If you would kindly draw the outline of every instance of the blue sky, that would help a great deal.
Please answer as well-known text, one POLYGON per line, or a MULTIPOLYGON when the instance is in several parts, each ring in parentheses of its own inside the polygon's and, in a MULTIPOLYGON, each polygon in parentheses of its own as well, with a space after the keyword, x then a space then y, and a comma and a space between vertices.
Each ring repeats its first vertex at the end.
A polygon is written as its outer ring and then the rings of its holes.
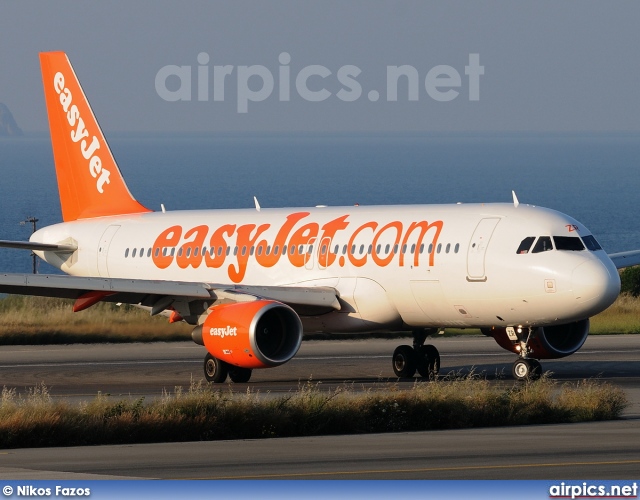
MULTIPOLYGON (((383 132, 406 133, 437 132, 640 132, 640 60, 637 55, 639 2, 545 1, 528 2, 494 1, 233 1, 164 1, 40 2, 28 1, 0 3, 0 101, 8 105, 24 131, 45 131, 47 127, 38 58, 39 51, 60 50, 66 51, 105 131, 212 132, 383 132), (191 67, 191 100, 166 101, 157 90, 157 74, 168 65, 191 67), (249 100, 247 112, 239 112, 239 95, 247 97, 241 82, 241 67, 259 67, 274 77, 273 91, 264 91, 257 103, 249 100), (416 100, 408 100, 408 78, 398 80, 398 101, 388 100, 388 67, 412 67, 418 82, 416 100), (325 91, 326 99, 312 102, 295 85, 300 72, 309 67, 326 67, 327 77, 314 73, 304 82, 310 91, 325 91), (479 100, 470 99, 470 77, 464 73, 472 54, 477 54, 484 73, 479 78, 479 100), (233 68, 224 83, 225 99, 214 101, 214 65, 233 68), (198 100, 198 55, 204 52, 210 60, 206 63, 208 98, 198 100), (458 96, 446 102, 432 98, 426 88, 431 69, 440 93, 451 88, 458 96), (458 73, 459 81, 443 79, 439 66, 458 73), (284 81, 289 81, 288 101, 279 96, 284 81), (345 66, 352 80, 340 80, 337 73, 345 66), (350 101, 338 97, 340 89, 349 90, 350 101), (279 62, 284 52, 290 56, 287 65, 279 62), (380 95, 377 100, 370 99, 372 89, 380 95), (284 66, 290 77, 280 77, 284 66), (351 90, 341 82, 351 82, 351 90)), ((264 80, 254 75, 247 84, 254 93, 263 88, 264 80)), ((163 81, 168 90, 184 89, 175 75, 163 81)))

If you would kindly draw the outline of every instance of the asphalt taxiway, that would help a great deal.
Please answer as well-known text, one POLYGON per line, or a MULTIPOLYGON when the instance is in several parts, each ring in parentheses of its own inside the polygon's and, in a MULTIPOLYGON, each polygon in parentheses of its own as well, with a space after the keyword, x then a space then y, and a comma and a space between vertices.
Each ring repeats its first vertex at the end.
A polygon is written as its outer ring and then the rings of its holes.
MULTIPOLYGON (((140 477, 145 478, 251 478, 522 479, 635 478, 640 467, 640 336, 594 336, 573 356, 560 360, 543 362, 543 369, 551 371, 555 380, 567 381, 598 377, 623 388, 631 401, 622 421, 390 434, 141 445, 5 450, 0 453, 0 478, 13 479, 140 477)), ((191 343, 158 343, 150 344, 106 344, 55 346, 7 346, 0 348, 0 384, 22 391, 44 381, 53 396, 71 400, 92 398, 98 391, 116 396, 152 398, 202 378, 203 348, 191 343)), ((255 371, 250 384, 227 384, 224 388, 245 393, 247 386, 264 394, 293 391, 309 380, 321 387, 330 388, 347 383, 356 390, 392 383, 408 387, 414 382, 396 380, 391 369, 390 354, 401 340, 306 341, 294 360, 275 369, 255 371)), ((434 339, 442 357, 442 373, 472 370, 497 380, 509 378, 513 355, 502 350, 488 337, 460 337, 434 339)))

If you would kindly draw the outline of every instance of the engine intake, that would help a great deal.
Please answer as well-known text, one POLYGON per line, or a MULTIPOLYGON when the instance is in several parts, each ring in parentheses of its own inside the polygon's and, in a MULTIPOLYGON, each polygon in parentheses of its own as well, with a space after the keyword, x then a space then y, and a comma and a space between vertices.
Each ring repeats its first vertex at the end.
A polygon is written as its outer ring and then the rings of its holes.
MULTIPOLYGON (((575 322, 559 325, 540 327, 536 328, 529 339, 528 347, 531 351, 530 357, 537 359, 554 359, 566 357, 580 349, 588 337, 589 329, 589 318, 575 322)), ((492 336, 497 343, 506 350, 519 354, 520 342, 509 339, 505 328, 493 328, 488 331, 482 331, 487 335, 492 336)), ((526 334, 524 336, 521 340, 526 340, 526 334)))
POLYGON ((263 368, 274 367, 287 362, 297 353, 302 341, 303 327, 298 315, 288 306, 279 302, 268 300, 258 300, 251 302, 218 305, 210 308, 210 312, 203 324, 196 327, 191 334, 195 342, 204 346, 211 355, 232 365, 247 368, 263 368))

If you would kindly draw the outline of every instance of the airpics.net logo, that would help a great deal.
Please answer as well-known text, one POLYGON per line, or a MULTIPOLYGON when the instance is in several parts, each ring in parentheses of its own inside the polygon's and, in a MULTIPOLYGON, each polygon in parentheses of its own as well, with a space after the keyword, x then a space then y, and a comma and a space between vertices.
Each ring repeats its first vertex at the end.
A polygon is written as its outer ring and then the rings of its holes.
POLYGON ((373 103, 385 98, 389 103, 400 100, 399 95, 408 101, 418 101, 425 96, 437 102, 449 102, 465 94, 469 101, 480 101, 480 77, 485 74, 485 68, 480 63, 480 56, 476 53, 469 53, 468 64, 460 71, 451 65, 436 65, 427 70, 421 70, 412 65, 386 65, 386 87, 382 93, 376 89, 364 90, 362 82, 364 72, 356 65, 344 65, 335 70, 316 64, 301 67, 292 63, 291 54, 283 51, 278 58, 278 68, 274 71, 263 65, 212 65, 209 53, 202 52, 197 55, 197 66, 185 65, 167 65, 160 68, 155 77, 156 93, 164 100, 170 102, 195 100, 205 102, 212 98, 214 102, 222 102, 232 93, 237 101, 237 113, 249 113, 249 103, 259 103, 272 98, 284 103, 297 98, 310 102, 322 102, 333 98, 343 102, 353 102, 364 98, 373 103))

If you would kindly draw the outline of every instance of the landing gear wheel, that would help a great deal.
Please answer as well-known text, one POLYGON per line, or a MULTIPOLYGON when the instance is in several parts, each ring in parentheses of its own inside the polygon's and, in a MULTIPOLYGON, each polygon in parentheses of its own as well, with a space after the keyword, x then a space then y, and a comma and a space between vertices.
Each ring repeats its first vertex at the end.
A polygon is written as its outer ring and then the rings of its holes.
POLYGON ((232 366, 229 369, 229 376, 232 382, 237 383, 245 383, 249 381, 251 377, 252 373, 251 369, 232 366))
POLYGON ((212 356, 211 354, 207 353, 204 363, 204 369, 205 377, 208 382, 219 383, 223 383, 226 379, 228 374, 229 366, 227 363, 212 356))
POLYGON ((414 376, 416 371, 416 357, 414 349, 410 346, 406 345, 401 345, 395 349, 392 360, 393 364, 393 370, 397 377, 404 378, 410 378, 414 376))
POLYGON ((428 344, 420 347, 417 352, 417 370, 421 377, 432 380, 438 377, 437 376, 440 368, 440 356, 436 347, 432 345, 428 344))
POLYGON ((537 360, 520 358, 514 364, 512 370, 513 377, 517 380, 525 381, 526 380, 536 380, 540 378, 542 371, 541 364, 537 360))

